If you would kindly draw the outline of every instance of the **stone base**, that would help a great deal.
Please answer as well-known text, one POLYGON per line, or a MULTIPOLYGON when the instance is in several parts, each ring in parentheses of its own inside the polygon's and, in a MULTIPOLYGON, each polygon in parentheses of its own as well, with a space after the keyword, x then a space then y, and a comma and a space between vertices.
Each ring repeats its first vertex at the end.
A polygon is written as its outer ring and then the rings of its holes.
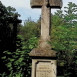
POLYGON ((38 57, 36 56, 43 57, 56 57, 56 51, 48 49, 49 48, 45 49, 47 48, 36 48, 32 50, 29 54, 31 56, 33 56, 38 57))
POLYGON ((56 68, 57 64, 56 66, 56 60, 42 59, 32 59, 32 77, 56 77, 57 75, 56 70, 56 68))

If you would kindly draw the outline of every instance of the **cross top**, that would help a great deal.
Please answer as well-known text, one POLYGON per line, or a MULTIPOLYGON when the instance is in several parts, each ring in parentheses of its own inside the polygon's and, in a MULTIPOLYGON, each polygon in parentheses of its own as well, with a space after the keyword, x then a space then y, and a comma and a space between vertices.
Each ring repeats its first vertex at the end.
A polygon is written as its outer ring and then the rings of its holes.
POLYGON ((44 2, 45 1, 46 5, 52 8, 61 8, 62 6, 62 0, 35 0, 31 0, 31 7, 34 8, 41 8, 43 6, 44 2))

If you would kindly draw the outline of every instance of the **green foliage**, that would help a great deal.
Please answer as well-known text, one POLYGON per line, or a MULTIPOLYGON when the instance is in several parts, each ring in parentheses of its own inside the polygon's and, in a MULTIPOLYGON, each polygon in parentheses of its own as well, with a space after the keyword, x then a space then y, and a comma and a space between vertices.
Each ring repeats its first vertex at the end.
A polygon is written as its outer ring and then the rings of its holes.
MULTIPOLYGON (((52 14, 52 19, 51 24, 52 22, 52 28, 50 38, 51 36, 51 41, 50 43, 52 47, 52 49, 57 51, 58 63, 58 77, 70 77, 77 76, 77 5, 75 3, 69 2, 67 7, 64 8, 65 13, 63 15, 63 10, 58 10, 53 16, 52 14)), ((16 44, 17 46, 16 51, 7 51, 7 50, 3 52, 3 56, 2 58, 9 71, 9 72, 8 74, 7 72, 0 75, 3 77, 30 77, 31 75, 31 58, 29 57, 29 53, 32 49, 37 47, 38 45, 38 41, 40 34, 40 20, 36 21, 38 22, 31 21, 33 20, 29 20, 23 24, 25 25, 20 27, 19 35, 17 35, 17 39, 16 44)), ((18 13, 14 12, 16 11, 15 9, 11 7, 7 7, 7 10, 1 3, 0 7, 1 6, 0 10, 1 15, 2 15, 0 19, 6 19, 7 15, 10 16, 14 17, 15 20, 16 13, 19 17, 18 13)), ((4 26, 3 28, 2 26, 2 30, 5 26, 5 30, 6 29, 10 27, 10 25, 7 25, 7 28, 1 21, 0 25, 4 26)), ((11 26, 10 31, 12 28, 11 26)), ((10 23, 5 23, 8 24, 10 23)))
POLYGON ((5 56, 1 58, 5 60, 3 61, 6 62, 6 66, 7 66, 10 72, 10 74, 12 70, 12 75, 13 73, 14 77, 29 77, 31 72, 31 58, 29 57, 29 53, 33 48, 37 47, 38 41, 39 40, 35 37, 31 37, 33 38, 27 39, 29 40, 25 42, 23 37, 20 35, 18 35, 18 39, 19 39, 21 40, 17 41, 17 45, 19 48, 15 51, 17 52, 12 52, 6 51, 4 52, 5 56), (7 55, 9 56, 6 56, 7 55))
POLYGON ((15 15, 20 16, 16 11, 16 9, 10 6, 6 7, 6 8, 8 12, 8 15, 14 17, 15 15))
POLYGON ((68 7, 65 7, 65 14, 63 14, 61 10, 59 10, 54 14, 56 15, 53 15, 52 23, 52 27, 51 40, 52 40, 51 42, 52 48, 58 52, 57 56, 58 56, 59 63, 58 64, 59 70, 58 68, 59 72, 58 70, 59 76, 60 74, 65 76, 66 77, 73 77, 73 75, 77 76, 76 73, 77 68, 76 70, 76 66, 77 65, 72 63, 74 62, 76 63, 76 57, 75 59, 76 55, 73 53, 76 53, 77 51, 76 52, 77 48, 77 36, 76 38, 77 34, 77 20, 76 22, 77 18, 77 5, 75 3, 69 2, 68 5, 68 7))
POLYGON ((21 74, 21 71, 17 73, 13 73, 11 70, 11 73, 7 76, 8 75, 4 72, 3 74, 0 74, 1 77, 23 77, 23 74, 21 74))
MULTIPOLYGON (((9 51, 9 53, 7 56, 6 54, 6 58, 7 60, 8 56, 10 56, 10 53, 15 51, 16 49, 16 40, 17 28, 16 30, 17 26, 16 22, 18 19, 19 14, 17 13, 15 8, 8 6, 10 7, 5 7, 1 2, 0 0, 0 65, 0 67, 1 65, 0 70, 1 68, 0 73, 7 72, 8 72, 8 70, 6 66, 5 67, 6 62, 5 64, 1 58, 2 57, 4 56, 3 52, 5 51, 9 51)), ((10 62, 9 64, 9 68, 11 66, 10 62)))
POLYGON ((20 33, 25 39, 26 40, 27 40, 32 37, 39 37, 40 33, 40 27, 38 26, 41 26, 37 24, 40 24, 33 21, 29 20, 24 24, 25 25, 21 27, 20 33))
POLYGON ((17 33, 15 27, 16 29, 17 25, 15 25, 17 20, 18 20, 18 16, 20 15, 16 12, 16 9, 10 6, 9 7, 5 7, 1 2, 0 0, 0 48, 1 46, 0 51, 3 52, 5 50, 12 50, 13 49, 13 45, 15 41, 16 36, 14 35, 17 33), (14 32, 15 32, 15 33, 14 34, 14 32))
POLYGON ((77 18, 77 12, 76 14, 77 10, 77 5, 75 3, 69 2, 68 5, 68 7, 63 7, 67 10, 64 10, 66 14, 65 15, 64 17, 66 22, 69 24, 67 25, 72 24, 73 27, 73 23, 77 18))

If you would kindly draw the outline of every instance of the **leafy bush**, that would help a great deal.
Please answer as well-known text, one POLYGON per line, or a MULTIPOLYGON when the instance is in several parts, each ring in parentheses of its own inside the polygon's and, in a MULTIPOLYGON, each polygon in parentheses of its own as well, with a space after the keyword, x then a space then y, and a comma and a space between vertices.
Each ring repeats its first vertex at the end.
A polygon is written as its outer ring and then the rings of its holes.
POLYGON ((29 41, 24 41, 23 37, 20 35, 18 35, 18 40, 20 41, 17 41, 17 48, 16 52, 5 51, 3 52, 5 56, 2 57, 2 58, 6 64, 7 68, 8 66, 9 72, 10 74, 7 76, 12 77, 10 75, 14 76, 15 77, 30 77, 31 73, 31 62, 32 64, 31 59, 29 56, 29 52, 34 48, 37 47, 38 42, 38 38, 37 37, 33 37, 29 39, 27 40, 29 41))

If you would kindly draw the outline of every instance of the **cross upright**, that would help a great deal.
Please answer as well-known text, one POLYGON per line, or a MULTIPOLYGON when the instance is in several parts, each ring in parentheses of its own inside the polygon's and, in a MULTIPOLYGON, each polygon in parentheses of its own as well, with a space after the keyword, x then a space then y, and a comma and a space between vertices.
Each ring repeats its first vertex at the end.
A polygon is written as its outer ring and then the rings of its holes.
POLYGON ((41 22, 41 40, 43 40, 43 42, 41 44, 42 47, 45 47, 46 46, 46 42, 50 39, 49 33, 50 35, 50 26, 51 20, 50 22, 51 17, 50 19, 51 15, 51 8, 61 8, 62 6, 62 1, 60 0, 31 0, 31 7, 34 8, 42 8, 41 22))

